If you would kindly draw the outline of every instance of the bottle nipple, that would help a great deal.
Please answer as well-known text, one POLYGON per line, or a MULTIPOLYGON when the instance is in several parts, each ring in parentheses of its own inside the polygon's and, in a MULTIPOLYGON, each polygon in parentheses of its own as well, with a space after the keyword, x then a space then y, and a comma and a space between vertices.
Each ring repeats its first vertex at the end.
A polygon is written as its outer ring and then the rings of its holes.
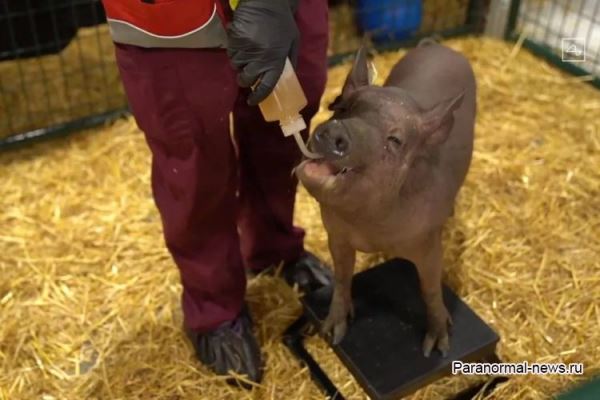
POLYGON ((266 122, 278 121, 285 137, 294 136, 297 143, 304 156, 311 159, 322 158, 321 155, 311 152, 306 146, 300 134, 300 132, 307 128, 305 121, 301 117, 300 112, 307 104, 307 100, 289 58, 287 58, 283 72, 272 92, 258 105, 266 122))
POLYGON ((293 135, 296 141, 296 142, 304 156, 308 158, 314 159, 318 159, 323 157, 322 155, 312 152, 307 148, 300 134, 302 130, 306 129, 306 125, 303 119, 298 115, 297 117, 288 121, 281 121, 280 125, 283 132, 284 136, 289 137, 287 136, 293 135))

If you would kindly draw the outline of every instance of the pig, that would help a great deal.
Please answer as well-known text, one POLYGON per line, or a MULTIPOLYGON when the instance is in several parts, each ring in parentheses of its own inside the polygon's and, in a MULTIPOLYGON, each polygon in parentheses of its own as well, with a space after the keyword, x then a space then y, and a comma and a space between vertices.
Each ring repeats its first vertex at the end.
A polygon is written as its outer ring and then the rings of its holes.
POLYGON ((338 345, 346 333, 348 321, 354 314, 351 299, 351 281, 354 271, 356 251, 367 253, 376 252, 411 261, 417 268, 421 293, 427 312, 427 329, 422 344, 423 355, 428 358, 435 348, 446 358, 449 348, 449 333, 452 321, 442 298, 442 229, 448 218, 454 214, 454 202, 470 168, 473 147, 476 110, 476 81, 469 61, 458 52, 431 40, 426 40, 411 50, 395 65, 382 86, 370 84, 367 48, 364 44, 358 51, 340 94, 330 107, 334 114, 330 119, 316 127, 308 142, 309 148, 323 157, 316 159, 305 159, 294 169, 298 180, 319 204, 322 221, 327 233, 334 272, 333 293, 328 315, 322 325, 322 333, 338 345))

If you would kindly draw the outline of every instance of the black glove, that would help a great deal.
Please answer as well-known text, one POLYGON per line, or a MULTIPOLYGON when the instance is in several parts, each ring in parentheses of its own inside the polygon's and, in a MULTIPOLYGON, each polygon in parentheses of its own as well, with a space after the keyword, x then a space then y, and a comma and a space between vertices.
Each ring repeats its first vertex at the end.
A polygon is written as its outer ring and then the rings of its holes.
POLYGON ((247 99, 248 105, 257 105, 269 95, 277 83, 284 68, 286 58, 289 57, 292 64, 296 65, 299 37, 299 33, 293 15, 297 0, 241 0, 233 14, 233 20, 228 29, 228 46, 227 51, 233 65, 239 70, 238 82, 241 87, 252 87, 259 82, 247 99))

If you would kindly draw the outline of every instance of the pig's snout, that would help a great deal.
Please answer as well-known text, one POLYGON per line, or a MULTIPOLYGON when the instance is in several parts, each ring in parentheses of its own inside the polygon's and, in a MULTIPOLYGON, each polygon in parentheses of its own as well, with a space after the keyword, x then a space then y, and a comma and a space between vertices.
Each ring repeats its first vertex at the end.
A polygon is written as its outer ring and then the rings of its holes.
POLYGON ((344 127, 338 122, 325 125, 316 132, 311 142, 313 150, 321 154, 328 155, 334 155, 338 157, 343 157, 347 155, 350 147, 350 139, 344 127))

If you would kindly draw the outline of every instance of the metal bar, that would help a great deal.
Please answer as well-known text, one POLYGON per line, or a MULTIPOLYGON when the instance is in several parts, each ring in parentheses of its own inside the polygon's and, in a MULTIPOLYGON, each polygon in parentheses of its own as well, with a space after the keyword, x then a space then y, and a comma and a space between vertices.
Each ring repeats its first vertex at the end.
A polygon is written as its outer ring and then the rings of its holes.
MULTIPOLYGON (((73 116, 72 109, 71 95, 70 90, 69 81, 67 77, 64 58, 62 51, 58 52, 59 62, 61 72, 64 86, 65 90, 65 94, 67 102, 67 114, 71 117, 73 116)), ((57 48, 59 48, 60 41, 57 18, 56 13, 56 8, 51 9, 51 18, 55 40, 54 42, 57 48)))
POLYGON ((490 8, 490 0, 470 0, 469 5, 467 10, 466 25, 470 27, 476 33, 481 33, 484 31, 488 13, 490 8))
MULTIPOLYGON (((549 33, 552 33, 551 25, 552 25, 554 17, 557 7, 557 2, 555 1, 551 1, 550 4, 551 4, 551 8, 548 16, 548 20, 545 28, 542 41, 549 46, 555 46, 556 48, 556 45, 552 43, 553 42, 549 40, 549 33)), ((558 36, 560 35, 559 33, 558 36)))
POLYGON ((48 80, 45 69, 42 62, 41 57, 41 52, 39 48, 39 39, 36 30, 36 25, 34 19, 30 0, 26 0, 27 14, 33 40, 35 44, 34 48, 37 54, 36 60, 39 67, 42 79, 43 89, 46 105, 47 107, 46 112, 47 116, 51 119, 51 104, 48 85, 48 80))
POLYGON ((14 133, 14 127, 12 118, 12 114, 9 112, 8 107, 8 102, 6 93, 4 89, 1 77, 0 78, 0 97, 2 101, 3 107, 6 112, 6 118, 2 118, 7 122, 4 126, 8 127, 10 133, 14 133))
POLYGON ((291 325, 287 328, 283 335, 283 342, 298 359, 308 367, 313 380, 326 395, 332 400, 345 400, 345 398, 310 354, 305 348, 303 342, 303 330, 309 325, 308 318, 303 314, 291 325))
MULTIPOLYGON (((567 20, 567 14, 570 12, 571 8, 572 2, 568 2, 565 8, 563 8, 564 12, 564 14, 562 20, 560 24, 558 35, 559 35, 559 41, 563 36, 564 38, 563 33, 565 30, 565 24, 567 20)), ((584 4, 585 0, 581 0, 580 4, 584 4)))
MULTIPOLYGON (((579 29, 581 22, 583 19, 583 7, 585 3, 586 0, 580 0, 579 7, 578 12, 577 10, 577 15, 573 34, 570 36, 574 38, 579 37, 579 29)), ((587 43, 584 42, 584 48, 583 50, 585 53, 585 48, 587 47, 587 43)), ((591 72, 590 70, 589 73, 593 73, 593 67, 591 72)), ((566 20, 566 15, 565 18, 566 20)))
POLYGON ((519 12, 518 17, 521 17, 521 19, 524 19, 525 16, 527 16, 529 8, 530 3, 526 0, 525 2, 521 3, 521 6, 519 12))
MULTIPOLYGON (((26 103, 26 110, 28 121, 32 121, 32 116, 30 106, 30 102, 25 86, 25 80, 21 63, 20 59, 17 58, 15 62, 16 63, 19 77, 19 82, 21 87, 22 93, 26 103)), ((15 49, 19 48, 14 34, 14 28, 11 21, 11 18, 7 18, 7 24, 11 45, 15 49)), ((3 2, 4 6, 5 13, 8 14, 9 10, 7 2, 3 2)))
MULTIPOLYGON (((76 42, 79 58, 81 65, 81 71, 83 76, 84 84, 86 91, 86 93, 90 93, 89 81, 85 62, 83 58, 82 53, 81 40, 79 36, 79 28, 74 39, 76 42)), ((75 4, 71 4, 71 12, 74 24, 78 28, 78 20, 75 9, 75 4)), ((94 110, 90 102, 90 113, 93 114, 94 110)))
POLYGON ((590 24, 586 35, 584 44, 586 48, 586 52, 592 59, 590 62, 591 72, 596 75, 600 75, 600 43, 598 43, 598 47, 596 52, 594 53, 591 52, 591 36, 593 31, 596 24, 600 25, 600 20, 596 21, 595 17, 600 14, 600 1, 596 1, 594 8, 591 15, 585 15, 585 17, 589 19, 590 24))
POLYGON ((543 7, 544 2, 542 1, 538 1, 538 3, 537 12, 534 12, 534 18, 531 20, 534 21, 535 28, 543 26, 539 23, 539 16, 541 15, 543 7))
POLYGON ((126 115, 128 110, 124 108, 120 108, 92 116, 87 117, 46 128, 38 129, 24 133, 11 136, 6 138, 0 139, 0 151, 11 149, 15 147, 29 144, 43 140, 65 136, 72 133, 81 131, 101 125, 107 121, 111 121, 126 115))
POLYGON ((519 13, 521 2, 520 0, 512 0, 510 5, 508 18, 507 19, 507 23, 505 31, 505 39, 509 40, 512 36, 515 29, 519 13))
MULTIPOLYGON (((594 11, 593 9, 592 15, 590 18, 590 26, 588 32, 586 36, 586 44, 591 42, 590 41, 591 35, 593 31, 594 25, 595 21, 596 23, 595 17, 596 15, 600 15, 600 1, 597 0, 595 4, 594 11)), ((596 22, 600 25, 600 20, 596 22)))
MULTIPOLYGON (((98 26, 94 26, 94 27, 98 49, 100 62, 101 73, 104 85, 103 84, 106 103, 106 107, 109 108, 110 106, 110 95, 108 91, 108 81, 106 73, 106 65, 105 61, 101 42, 100 33, 98 26)), ((94 22, 98 23, 98 15, 96 7, 97 0, 90 3, 92 11, 92 17, 94 22)))

